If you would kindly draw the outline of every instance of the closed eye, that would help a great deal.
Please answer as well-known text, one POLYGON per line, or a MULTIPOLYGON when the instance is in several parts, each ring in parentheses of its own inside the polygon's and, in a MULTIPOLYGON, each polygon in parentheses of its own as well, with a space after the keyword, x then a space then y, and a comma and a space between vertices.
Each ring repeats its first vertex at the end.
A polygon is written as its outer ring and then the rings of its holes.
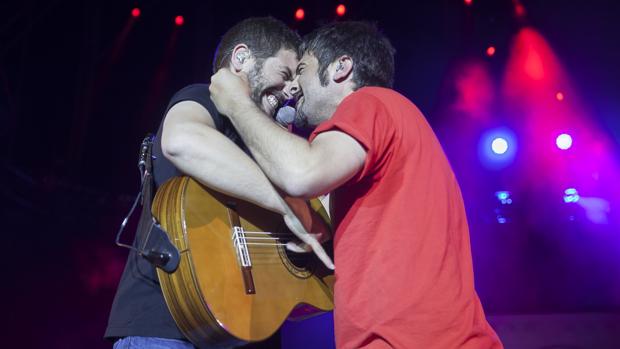
POLYGON ((296 75, 300 75, 303 71, 305 67, 305 64, 304 63, 300 63, 297 67, 296 71, 296 75))

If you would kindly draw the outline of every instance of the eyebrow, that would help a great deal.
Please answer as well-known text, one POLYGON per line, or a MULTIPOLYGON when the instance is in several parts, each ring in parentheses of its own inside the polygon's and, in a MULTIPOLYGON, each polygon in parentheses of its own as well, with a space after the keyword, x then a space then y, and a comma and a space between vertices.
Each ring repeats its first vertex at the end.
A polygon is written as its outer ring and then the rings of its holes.
POLYGON ((293 75, 292 71, 291 70, 288 66, 284 66, 284 69, 287 75, 288 80, 289 79, 292 79, 293 75))
POLYGON ((295 74, 298 75, 300 72, 301 67, 302 69, 302 65, 305 65, 305 62, 299 62, 299 63, 296 68, 295 74))

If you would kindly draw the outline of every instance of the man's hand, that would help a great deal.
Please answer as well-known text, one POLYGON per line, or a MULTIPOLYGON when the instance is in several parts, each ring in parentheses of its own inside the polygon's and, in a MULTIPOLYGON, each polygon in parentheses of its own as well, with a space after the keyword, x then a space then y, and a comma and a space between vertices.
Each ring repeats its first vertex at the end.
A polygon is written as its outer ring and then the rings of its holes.
POLYGON ((289 229, 301 240, 300 243, 292 243, 290 242, 286 244, 286 248, 295 252, 306 252, 313 251, 316 255, 324 264, 329 269, 334 270, 335 268, 333 262, 322 246, 319 240, 321 234, 317 234, 307 233, 303 225, 293 212, 289 208, 289 212, 283 215, 284 220, 289 229))
POLYGON ((239 114, 239 110, 245 107, 253 107, 254 103, 250 97, 251 93, 248 80, 245 74, 236 75, 227 68, 223 68, 211 77, 211 83, 209 89, 211 94, 211 98, 219 112, 229 117, 239 114))
MULTIPOLYGON (((302 224, 308 233, 321 244, 331 239, 331 231, 327 224, 320 215, 312 208, 307 200, 285 196, 284 198, 286 202, 302 224)), ((287 249, 297 253, 312 252, 311 246, 301 241, 291 241, 286 244, 287 249)))

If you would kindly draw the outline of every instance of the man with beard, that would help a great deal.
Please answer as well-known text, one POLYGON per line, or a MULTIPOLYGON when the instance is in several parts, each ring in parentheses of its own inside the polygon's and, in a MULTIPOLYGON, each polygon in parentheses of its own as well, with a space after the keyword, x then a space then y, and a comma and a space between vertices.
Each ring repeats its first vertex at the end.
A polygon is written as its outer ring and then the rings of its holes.
MULTIPOLYGON (((172 177, 183 174, 188 175, 211 188, 279 213, 285 214, 281 199, 257 164, 250 158, 247 149, 227 118, 218 113, 210 98, 207 84, 195 84, 183 88, 172 97, 153 145, 153 175, 156 188, 172 177)), ((287 97, 285 90, 291 82, 298 59, 297 49, 301 39, 283 23, 272 18, 251 18, 238 23, 225 33, 218 47, 213 66, 214 72, 222 68, 236 75, 245 75, 249 78, 252 102, 266 114, 272 116, 287 97)), ((194 348, 180 332, 166 306, 154 266, 133 251, 129 255, 112 307, 105 338, 115 341, 114 348, 194 348)))
POLYGON ((394 70, 393 47, 371 24, 356 22, 342 22, 324 26, 304 39, 303 52, 291 90, 297 97, 298 118, 316 128, 308 140, 284 132, 250 101, 247 81, 222 69, 213 76, 210 91, 218 110, 229 117, 265 173, 277 185, 292 196, 311 197, 331 192, 332 221, 335 226, 334 249, 336 282, 334 311, 336 343, 339 349, 359 348, 498 349, 503 346, 486 320, 480 301, 475 291, 467 221, 460 189, 441 146, 423 115, 408 99, 391 89, 394 70))

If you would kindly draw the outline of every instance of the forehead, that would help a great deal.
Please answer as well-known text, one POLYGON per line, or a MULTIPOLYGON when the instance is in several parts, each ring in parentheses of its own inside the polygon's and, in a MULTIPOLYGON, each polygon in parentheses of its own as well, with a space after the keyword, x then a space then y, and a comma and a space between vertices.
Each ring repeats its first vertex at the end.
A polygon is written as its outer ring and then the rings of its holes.
POLYGON ((298 62, 297 53, 291 50, 285 49, 280 49, 276 55, 267 59, 266 64, 273 65, 277 69, 285 69, 287 68, 292 71, 295 69, 298 62))
POLYGON ((305 52, 302 57, 299 63, 303 63, 307 64, 318 63, 318 61, 316 57, 311 53, 307 52, 305 52))

